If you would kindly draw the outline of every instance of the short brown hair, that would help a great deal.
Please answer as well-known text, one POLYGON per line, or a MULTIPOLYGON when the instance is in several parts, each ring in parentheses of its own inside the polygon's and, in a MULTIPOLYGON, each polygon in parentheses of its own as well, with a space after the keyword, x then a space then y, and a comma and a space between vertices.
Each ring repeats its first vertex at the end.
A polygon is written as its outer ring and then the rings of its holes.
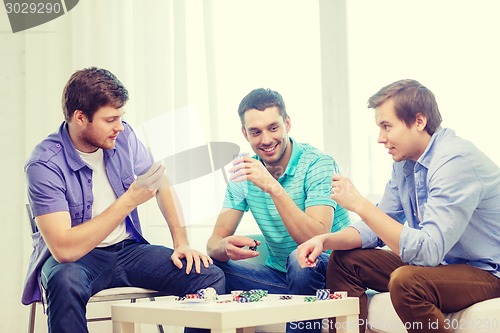
POLYGON ((128 91, 116 77, 116 76, 106 69, 92 67, 76 71, 69 79, 64 89, 62 99, 62 106, 65 119, 68 123, 76 109, 82 111, 89 120, 92 122, 93 116, 98 109, 104 106, 111 106, 117 109, 123 107, 128 100, 128 91))
POLYGON ((240 119, 242 125, 244 125, 244 115, 247 110, 254 109, 262 111, 270 107, 277 107, 281 116, 284 120, 288 117, 285 104, 281 95, 276 91, 270 89, 264 88, 258 88, 253 90, 244 97, 240 103, 238 108, 238 112, 240 119))
POLYGON ((409 127, 415 122, 417 113, 423 114, 427 119, 426 131, 429 135, 433 135, 442 122, 442 118, 434 95, 430 90, 415 80, 406 79, 394 82, 382 88, 368 100, 368 108, 376 108, 384 103, 389 99, 393 100, 397 117, 405 123, 409 127))

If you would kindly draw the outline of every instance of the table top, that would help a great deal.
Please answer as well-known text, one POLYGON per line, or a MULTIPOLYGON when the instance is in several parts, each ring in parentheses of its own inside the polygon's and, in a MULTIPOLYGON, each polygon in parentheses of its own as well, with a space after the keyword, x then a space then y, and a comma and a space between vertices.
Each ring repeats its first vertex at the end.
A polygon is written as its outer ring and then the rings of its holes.
POLYGON ((161 298, 153 302, 145 302, 116 304, 112 305, 112 315, 113 321, 124 322, 136 322, 177 326, 185 326, 205 328, 233 328, 259 326, 268 324, 334 317, 358 315, 359 311, 359 299, 350 297, 344 299, 326 300, 307 302, 303 299, 307 296, 293 295, 291 299, 281 301, 280 296, 272 294, 260 301, 244 303, 232 302, 232 295, 219 295, 218 302, 210 302, 191 300, 178 301, 173 297, 161 298))

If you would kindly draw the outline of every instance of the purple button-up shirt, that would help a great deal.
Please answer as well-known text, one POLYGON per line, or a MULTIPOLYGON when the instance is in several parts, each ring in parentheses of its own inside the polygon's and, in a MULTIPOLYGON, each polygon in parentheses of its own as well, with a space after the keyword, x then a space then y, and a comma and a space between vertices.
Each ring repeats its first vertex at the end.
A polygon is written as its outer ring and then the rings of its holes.
MULTIPOLYGON (((25 167, 28 189, 28 199, 35 216, 64 211, 69 211, 71 218, 72 227, 81 224, 92 218, 93 193, 92 188, 92 171, 81 159, 70 138, 67 127, 67 123, 63 122, 58 131, 50 135, 39 144, 35 148, 25 167)), ((138 175, 142 174, 149 169, 152 163, 146 148, 137 138, 132 128, 123 121, 124 131, 117 136, 115 148, 104 151, 104 164, 109 181, 117 197, 123 195, 138 175)), ((22 303, 26 305, 41 300, 40 273, 42 265, 50 255, 49 251, 40 233, 36 232, 32 236, 34 249, 32 253, 22 298, 22 303)), ((147 243, 142 234, 137 209, 134 209, 126 218, 127 229, 138 241, 147 243)))

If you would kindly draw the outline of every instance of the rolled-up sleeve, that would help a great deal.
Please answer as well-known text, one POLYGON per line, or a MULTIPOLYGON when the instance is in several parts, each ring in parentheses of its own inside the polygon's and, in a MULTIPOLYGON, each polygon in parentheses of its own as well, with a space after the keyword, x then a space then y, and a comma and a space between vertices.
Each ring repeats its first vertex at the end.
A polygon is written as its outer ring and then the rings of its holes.
POLYGON ((33 209, 35 216, 47 214, 60 211, 68 211, 68 203, 65 194, 66 193, 65 182, 57 167, 52 167, 46 163, 36 163, 27 164, 26 173, 28 188, 28 197, 33 209))

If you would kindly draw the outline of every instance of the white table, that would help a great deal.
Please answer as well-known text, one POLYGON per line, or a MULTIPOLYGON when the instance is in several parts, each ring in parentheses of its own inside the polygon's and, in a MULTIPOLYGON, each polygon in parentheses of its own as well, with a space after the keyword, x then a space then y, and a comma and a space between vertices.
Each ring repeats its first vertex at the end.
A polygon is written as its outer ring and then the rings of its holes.
MULTIPOLYGON (((311 302, 304 302, 304 296, 293 296, 291 300, 280 300, 278 295, 269 295, 266 300, 258 302, 241 303, 235 302, 220 303, 214 302, 192 303, 184 303, 171 298, 158 299, 154 302, 124 303, 112 305, 113 333, 133 333, 135 323, 156 324, 162 324, 172 326, 180 326, 211 329, 211 333, 235 333, 237 329, 245 333, 253 333, 255 326, 336 317, 337 332, 348 333, 358 333, 359 299, 350 297, 339 300, 327 300, 311 302)), ((218 300, 230 299, 231 295, 221 295, 218 300)))

